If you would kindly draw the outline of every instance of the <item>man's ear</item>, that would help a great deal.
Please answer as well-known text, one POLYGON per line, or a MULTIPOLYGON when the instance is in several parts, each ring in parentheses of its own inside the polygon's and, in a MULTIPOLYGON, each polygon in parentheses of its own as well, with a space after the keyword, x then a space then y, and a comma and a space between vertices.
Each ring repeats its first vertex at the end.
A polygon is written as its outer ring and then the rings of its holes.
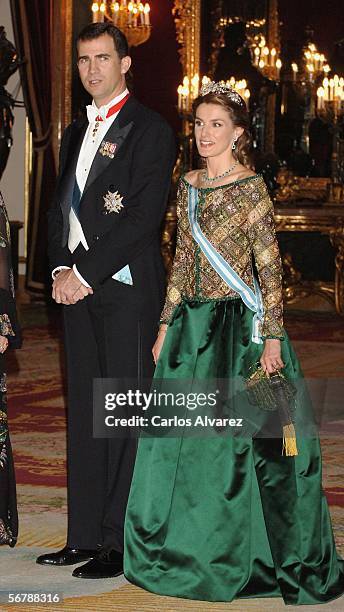
POLYGON ((131 64, 131 58, 130 56, 126 56, 121 59, 121 72, 122 74, 126 74, 130 68, 131 64))

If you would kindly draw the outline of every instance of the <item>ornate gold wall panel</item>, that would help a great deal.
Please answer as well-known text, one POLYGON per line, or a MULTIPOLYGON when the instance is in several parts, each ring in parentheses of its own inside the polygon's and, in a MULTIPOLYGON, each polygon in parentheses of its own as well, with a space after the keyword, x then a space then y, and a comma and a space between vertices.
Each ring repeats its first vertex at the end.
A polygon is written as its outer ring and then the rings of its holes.
POLYGON ((275 48, 279 57, 280 53, 280 38, 279 23, 278 4, 278 0, 268 0, 268 6, 266 20, 267 18, 267 45, 270 49, 275 48))
MULTIPOLYGON (((179 45, 179 54, 182 67, 183 75, 188 77, 190 82, 193 76, 200 73, 201 15, 201 0, 175 0, 172 12, 175 21, 176 31, 176 38, 179 45)), ((165 218, 162 235, 162 249, 165 266, 167 271, 171 269, 174 253, 175 237, 177 220, 176 216, 175 193, 176 183, 181 173, 184 169, 184 159, 190 160, 192 156, 192 130, 190 122, 184 118, 182 129, 183 137, 181 143, 180 153, 173 174, 173 191, 165 218)))
POLYGON ((180 59, 183 69, 183 76, 189 77, 190 81, 193 75, 200 72, 200 43, 201 21, 201 0, 175 0, 173 9, 172 11, 175 19, 176 31, 176 37, 180 47, 179 51, 180 59))
POLYGON ((61 137, 64 129, 71 122, 71 102, 72 80, 72 42, 73 36, 72 32, 73 18, 73 0, 62 0, 59 2, 54 2, 54 37, 52 43, 52 54, 53 60, 52 64, 54 69, 52 87, 52 112, 53 142, 56 164, 58 164, 58 154, 61 137))
MULTIPOLYGON (((278 4, 278 0, 268 0, 267 17, 267 44, 270 49, 275 48, 279 57, 280 55, 280 36, 279 25, 278 4)), ((264 147, 266 152, 271 153, 274 151, 275 145, 275 132, 276 110, 276 93, 273 93, 268 96, 266 107, 266 119, 265 140, 264 147)))

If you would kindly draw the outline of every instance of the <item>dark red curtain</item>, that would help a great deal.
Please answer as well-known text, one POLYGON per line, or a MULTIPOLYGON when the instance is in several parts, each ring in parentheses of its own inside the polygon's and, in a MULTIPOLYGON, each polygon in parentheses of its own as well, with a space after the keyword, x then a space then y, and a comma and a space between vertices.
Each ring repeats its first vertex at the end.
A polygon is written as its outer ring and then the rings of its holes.
POLYGON ((33 149, 32 172, 30 187, 26 284, 28 289, 33 292, 42 293, 48 278, 46 248, 47 226, 46 213, 53 194, 56 177, 52 140, 51 113, 51 46, 52 20, 52 0, 11 0, 11 7, 16 47, 20 55, 25 61, 21 69, 21 78, 26 108, 33 137, 33 149))

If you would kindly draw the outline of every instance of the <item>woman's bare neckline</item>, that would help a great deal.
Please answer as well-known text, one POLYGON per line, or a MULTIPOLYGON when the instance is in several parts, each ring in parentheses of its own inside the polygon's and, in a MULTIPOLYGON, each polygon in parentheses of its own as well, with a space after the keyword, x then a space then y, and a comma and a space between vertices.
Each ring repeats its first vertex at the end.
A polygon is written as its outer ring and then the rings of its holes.
POLYGON ((254 179, 261 176, 260 174, 250 174, 246 176, 232 180, 222 184, 214 186, 205 187, 199 186, 199 178, 200 174, 204 170, 199 170, 196 176, 196 184, 192 183, 187 179, 185 175, 181 177, 184 182, 188 185, 198 190, 211 190, 223 188, 228 187, 250 180, 254 179))

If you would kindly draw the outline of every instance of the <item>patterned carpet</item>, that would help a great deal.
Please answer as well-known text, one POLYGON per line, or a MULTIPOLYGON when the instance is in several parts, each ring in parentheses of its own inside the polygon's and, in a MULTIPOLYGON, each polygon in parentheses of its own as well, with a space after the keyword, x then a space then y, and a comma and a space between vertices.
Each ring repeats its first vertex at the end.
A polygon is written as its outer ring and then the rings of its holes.
MULTIPOLYGON (((283 602, 275 600, 253 600, 228 604, 205 604, 155 596, 126 583, 124 578, 99 581, 82 581, 70 578, 70 568, 42 568, 34 563, 35 556, 48 547, 56 548, 64 545, 66 524, 65 414, 64 390, 61 373, 63 362, 58 310, 47 311, 42 305, 23 307, 24 346, 20 352, 8 356, 8 373, 10 426, 16 466, 20 520, 20 534, 17 548, 0 550, 0 589, 16 588, 20 590, 24 588, 57 589, 64 593, 65 603, 51 607, 25 605, 22 610, 47 609, 80 610, 201 610, 258 610, 285 610, 283 602)), ((326 394, 336 403, 344 394, 338 395, 338 386, 344 378, 344 328, 342 319, 327 313, 306 317, 302 312, 287 316, 286 325, 307 376, 315 378, 315 394, 326 394)), ((344 555, 344 487, 343 482, 344 448, 344 423, 331 420, 322 436, 324 467, 324 484, 331 511, 338 550, 344 555)), ((325 606, 330 610, 343 609, 343 599, 325 606)), ((307 606, 307 610, 317 610, 323 606, 307 606)), ((0 610, 14 609, 0 605, 0 610)), ((14 606, 19 610, 23 606, 14 606)))

